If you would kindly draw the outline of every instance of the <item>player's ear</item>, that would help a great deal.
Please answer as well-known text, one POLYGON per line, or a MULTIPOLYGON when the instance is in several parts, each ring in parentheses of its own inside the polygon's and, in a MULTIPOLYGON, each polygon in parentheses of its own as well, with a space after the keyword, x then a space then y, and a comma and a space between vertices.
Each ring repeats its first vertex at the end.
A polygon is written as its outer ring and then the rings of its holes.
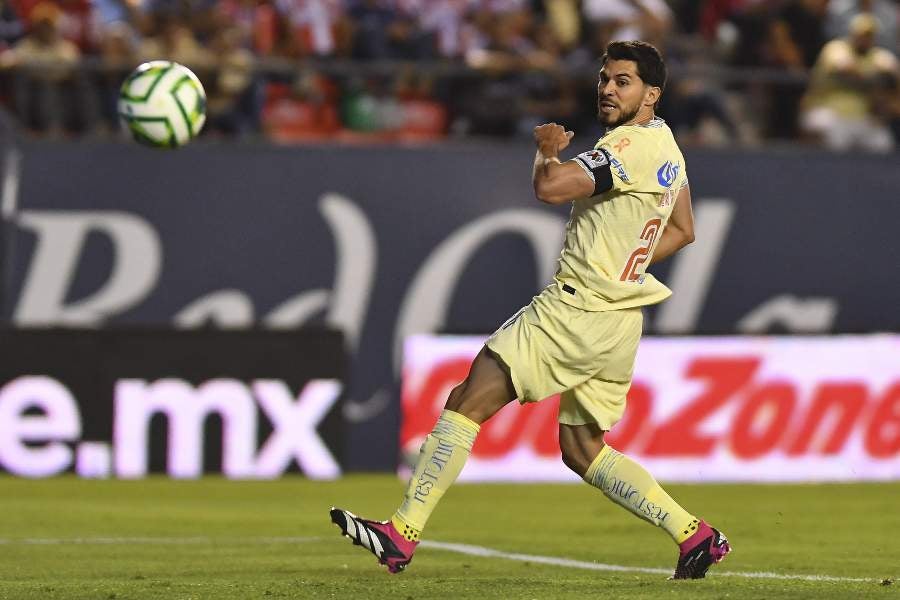
POLYGON ((661 93, 661 89, 655 86, 651 86, 647 85, 645 91, 645 95, 643 101, 643 105, 655 106, 659 100, 661 93))

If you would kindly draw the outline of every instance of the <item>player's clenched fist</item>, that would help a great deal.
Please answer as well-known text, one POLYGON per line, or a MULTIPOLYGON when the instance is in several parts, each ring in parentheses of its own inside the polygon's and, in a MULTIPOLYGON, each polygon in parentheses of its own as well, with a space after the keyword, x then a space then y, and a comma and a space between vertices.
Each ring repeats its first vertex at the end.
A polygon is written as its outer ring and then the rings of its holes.
POLYGON ((555 123, 549 123, 535 127, 534 132, 534 137, 536 145, 540 148, 545 155, 549 153, 544 150, 551 151, 553 155, 567 147, 574 134, 572 131, 567 132, 562 126, 555 123))

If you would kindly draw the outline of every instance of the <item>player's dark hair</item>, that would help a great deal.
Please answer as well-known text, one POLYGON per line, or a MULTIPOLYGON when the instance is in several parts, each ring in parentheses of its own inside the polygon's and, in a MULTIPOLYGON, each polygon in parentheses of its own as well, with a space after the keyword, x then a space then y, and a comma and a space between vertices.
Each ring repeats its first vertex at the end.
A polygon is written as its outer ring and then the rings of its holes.
POLYGON ((605 53, 601 59, 601 68, 609 60, 626 60, 635 62, 637 66, 637 72, 642 81, 652 86, 660 88, 661 93, 665 88, 667 73, 666 67, 659 51, 653 45, 640 41, 616 41, 608 44, 605 53))

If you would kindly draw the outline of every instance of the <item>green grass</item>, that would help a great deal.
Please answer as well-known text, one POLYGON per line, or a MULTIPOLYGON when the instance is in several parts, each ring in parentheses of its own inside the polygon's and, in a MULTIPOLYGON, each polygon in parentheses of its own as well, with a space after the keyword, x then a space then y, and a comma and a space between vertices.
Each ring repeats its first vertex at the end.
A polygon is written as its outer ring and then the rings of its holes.
MULTIPOLYGON (((371 517, 386 517, 395 507, 403 486, 391 476, 352 476, 334 483, 315 483, 292 477, 273 482, 232 482, 216 479, 178 482, 160 478, 141 481, 28 480, 0 477, 0 598, 182 599, 309 598, 396 598, 400 600, 434 598, 900 598, 900 584, 880 585, 878 580, 900 576, 900 484, 801 486, 669 486, 674 497, 726 531, 736 551, 704 581, 668 582, 662 575, 591 571, 495 558, 479 558, 427 547, 420 548, 408 572, 389 577, 371 556, 338 536, 326 513, 332 503, 371 517), (865 582, 833 582, 738 578, 720 573, 757 571, 867 578, 865 582)), ((448 493, 426 530, 427 539, 485 546, 501 551, 643 567, 672 567, 675 547, 661 532, 627 514, 586 485, 457 485, 448 493)))

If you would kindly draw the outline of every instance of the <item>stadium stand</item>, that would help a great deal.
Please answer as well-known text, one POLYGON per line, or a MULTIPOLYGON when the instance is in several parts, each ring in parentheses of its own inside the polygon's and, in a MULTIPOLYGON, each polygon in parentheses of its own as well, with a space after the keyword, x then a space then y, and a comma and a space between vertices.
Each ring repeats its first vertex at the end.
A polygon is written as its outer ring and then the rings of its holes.
POLYGON ((141 60, 168 59, 187 64, 201 77, 210 98, 206 136, 245 138, 264 137, 283 143, 419 141, 472 136, 527 137, 536 123, 553 120, 581 132, 594 127, 593 100, 597 54, 610 40, 640 38, 659 45, 671 65, 671 80, 660 111, 687 145, 752 145, 777 142, 820 144, 839 150, 854 147, 875 152, 891 151, 900 135, 900 97, 897 61, 898 3, 888 0, 345 0, 4 0, 0 5, 0 101, 29 135, 45 137, 72 135, 103 137, 117 133, 116 96, 119 83, 141 60), (822 133, 848 112, 877 136, 878 143, 853 144, 822 133), (849 65, 833 66, 835 48, 865 29, 869 48, 849 65), (823 86, 833 98, 836 87, 855 104, 837 116, 823 116, 823 86))

